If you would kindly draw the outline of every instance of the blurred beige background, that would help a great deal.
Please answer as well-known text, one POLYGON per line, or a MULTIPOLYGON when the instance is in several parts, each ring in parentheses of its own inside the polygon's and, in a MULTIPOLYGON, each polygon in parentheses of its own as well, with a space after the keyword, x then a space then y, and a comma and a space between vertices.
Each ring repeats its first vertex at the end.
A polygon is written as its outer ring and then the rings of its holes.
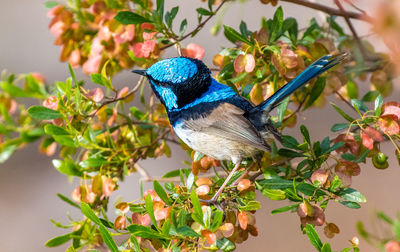
MULTIPOLYGON (((53 226, 49 218, 68 224, 67 211, 74 217, 80 217, 80 213, 57 198, 56 192, 69 196, 74 187, 65 176, 57 172, 52 166, 50 158, 38 153, 36 143, 17 152, 8 162, 0 165, 0 247, 0 252, 41 251, 64 251, 66 246, 50 249, 43 246, 47 239, 68 232, 53 226)), ((63 80, 68 77, 67 64, 58 62, 59 48, 53 45, 54 38, 47 29, 48 21, 42 0, 0 0, 0 69, 6 69, 11 73, 42 72, 50 83, 56 80, 63 80)), ((376 209, 383 209, 392 217, 400 207, 400 202, 398 197, 400 172, 397 161, 392 158, 390 168, 384 171, 375 169, 371 164, 362 165, 362 174, 353 180, 353 186, 365 194, 369 201, 359 210, 350 210, 339 204, 331 203, 326 213, 327 221, 336 223, 341 228, 341 233, 331 240, 334 249, 339 250, 349 245, 348 241, 356 234, 355 223, 358 220, 370 221, 371 213, 376 209)), ((315 251, 300 230, 300 224, 296 214, 287 213, 270 216, 271 210, 286 205, 288 202, 275 202, 264 197, 260 199, 264 207, 256 213, 259 237, 250 237, 248 241, 238 247, 237 251, 315 251)), ((226 12, 224 23, 236 28, 242 18, 247 22, 250 30, 259 26, 261 16, 271 17, 275 9, 269 5, 261 5, 258 0, 252 0, 245 4, 235 3, 226 12)), ((332 135, 329 129, 334 122, 343 121, 329 106, 322 110, 312 109, 301 115, 298 125, 305 124, 311 129, 312 137, 321 140, 328 135, 332 135)), ((188 39, 185 44, 194 41, 206 49, 205 63, 211 64, 212 56, 218 52, 223 45, 231 45, 221 35, 212 38, 208 32, 212 22, 194 39, 188 39)), ((182 160, 186 155, 180 150, 174 150, 172 159, 148 160, 141 163, 154 175, 162 175, 169 169, 183 168, 182 160)), ((112 196, 111 203, 119 196, 129 200, 138 198, 138 175, 134 174, 121 184, 119 190, 112 196)), ((302 28, 312 16, 321 18, 317 12, 291 4, 283 3, 285 17, 293 16, 299 19, 302 28)), ((194 25, 196 17, 194 7, 203 4, 198 0, 184 1, 168 0, 167 6, 181 5, 179 20, 182 15, 189 17, 189 24, 194 25)), ((135 84, 135 76, 126 71, 116 77, 114 82, 121 86, 135 84)), ((368 10, 375 1, 359 0, 359 5, 368 10)), ((355 22, 361 35, 368 33, 368 27, 364 27, 362 23, 355 22)), ((388 100, 400 100, 398 81, 394 93, 388 100)), ((375 251, 361 239, 360 251, 375 251)), ((299 137, 298 127, 284 132, 299 137)), ((393 153, 393 147, 388 144, 384 146, 388 153, 393 153)), ((166 56, 175 56, 175 52, 171 49, 166 56)), ((318 1, 331 5, 331 0, 318 1)), ((361 92, 365 93, 368 87, 366 83, 361 92)), ((79 71, 78 78, 87 78, 79 71)), ((342 108, 347 109, 343 103, 337 102, 342 108)), ((377 39, 378 47, 383 48, 377 39)), ((324 241, 329 240, 322 235, 324 241)))

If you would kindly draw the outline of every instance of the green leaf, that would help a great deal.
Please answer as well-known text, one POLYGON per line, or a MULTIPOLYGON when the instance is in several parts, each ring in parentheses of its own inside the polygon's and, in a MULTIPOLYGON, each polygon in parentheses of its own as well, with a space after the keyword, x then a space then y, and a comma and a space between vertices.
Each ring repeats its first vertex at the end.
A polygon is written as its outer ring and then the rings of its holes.
POLYGON ((185 19, 183 20, 182 21, 180 25, 179 34, 180 37, 182 37, 186 30, 187 26, 187 19, 185 19))
POLYGON ((284 191, 276 189, 262 189, 261 191, 263 195, 271 199, 272 200, 282 200, 286 199, 286 193, 284 191))
POLYGON ((356 224, 356 227, 357 231, 361 236, 362 237, 365 239, 368 239, 369 238, 369 234, 365 229, 363 223, 360 221, 359 220, 356 224))
POLYGON ((285 98, 277 108, 278 114, 278 122, 281 123, 282 123, 282 122, 284 118, 285 112, 287 108, 290 98, 291 97, 286 97, 288 98, 285 98))
POLYGON ((46 1, 44 4, 45 8, 51 9, 59 5, 60 5, 60 3, 55 1, 46 1))
POLYGON ((283 26, 283 11, 281 6, 279 6, 275 12, 272 22, 272 28, 270 32, 270 39, 269 37, 270 42, 274 42, 278 39, 279 39, 283 32, 282 28, 283 26))
POLYGON ((312 106, 313 104, 319 97, 322 93, 325 87, 326 83, 326 79, 325 77, 322 77, 318 78, 314 85, 312 89, 308 100, 304 108, 303 107, 303 111, 312 106))
POLYGON ((45 246, 50 247, 56 247, 61 245, 69 241, 72 237, 71 238, 71 233, 55 237, 49 240, 45 243, 45 246))
POLYGON ((100 234, 102 237, 104 241, 104 242, 107 246, 112 252, 119 252, 119 250, 117 246, 112 238, 111 234, 110 233, 103 225, 99 225, 99 228, 100 234))
POLYGON ((172 204, 172 201, 168 196, 164 189, 160 184, 159 182, 155 180, 153 183, 153 185, 154 189, 157 194, 161 199, 163 201, 167 204, 170 205, 172 204))
POLYGON ((235 244, 230 241, 226 238, 221 238, 223 239, 219 239, 216 241, 216 245, 218 249, 225 251, 232 251, 236 249, 236 248, 235 244))
POLYGON ((351 122, 355 121, 355 119, 347 114, 333 103, 331 103, 331 104, 336 111, 345 119, 350 122, 351 122))
POLYGON ((283 31, 288 31, 289 35, 289 37, 294 45, 295 43, 296 45, 298 34, 298 24, 296 19, 291 17, 287 18, 286 18, 283 23, 282 28, 283 31))
POLYGON ((283 148, 278 150, 278 154, 281 156, 288 157, 304 157, 304 154, 288 149, 283 148))
POLYGON ((333 192, 337 191, 342 184, 341 180, 337 177, 339 176, 335 176, 331 183, 330 187, 330 191, 333 192))
POLYGON ((203 220, 202 222, 203 217, 203 213, 202 211, 200 202, 198 197, 195 191, 196 190, 192 190, 190 196, 191 202, 193 206, 194 213, 196 216, 196 217, 200 218, 201 222, 198 222, 203 225, 204 225, 203 220))
MULTIPOLYGON (((165 178, 169 178, 176 177, 180 176, 180 171, 182 170, 175 170, 168 172, 163 175, 162 177, 165 178)), ((192 170, 190 169, 181 169, 189 172, 192 170)))
POLYGON ((46 124, 44 128, 45 133, 49 135, 70 135, 66 130, 62 128, 52 124, 46 124))
POLYGON ((351 103, 356 110, 360 110, 364 112, 368 111, 368 107, 366 107, 366 105, 361 101, 357 99, 351 99, 351 103))
POLYGON ((83 168, 88 168, 99 167, 104 164, 106 164, 109 162, 105 159, 101 158, 89 158, 80 162, 79 165, 83 168))
POLYGON ((356 84, 356 83, 351 80, 349 80, 346 85, 347 91, 347 93, 350 99, 357 99, 358 97, 358 88, 356 84))
POLYGON ((338 194, 337 195, 341 196, 344 200, 354 202, 366 203, 366 199, 364 195, 363 195, 358 191, 352 188, 345 188, 341 190, 340 190, 338 194))
POLYGON ((283 141, 282 142, 283 146, 289 148, 294 149, 298 149, 298 145, 299 145, 298 141, 294 137, 287 135, 283 135, 282 138, 283 141))
POLYGON ((375 114, 376 116, 380 116, 381 112, 381 108, 383 103, 383 99, 381 94, 379 94, 375 100, 374 106, 375 114))
POLYGON ((34 119, 43 120, 47 120, 56 119, 61 117, 61 115, 58 111, 41 106, 31 106, 27 111, 34 119))
POLYGON ((306 227, 304 229, 312 245, 320 252, 323 245, 317 233, 312 225, 308 224, 306 224, 306 227))
POLYGON ((345 153, 341 155, 341 159, 342 158, 347 161, 353 161, 357 158, 351 153, 345 153))
POLYGON ((221 224, 224 216, 224 213, 221 211, 217 210, 213 217, 213 222, 211 223, 210 230, 211 232, 215 232, 221 224))
POLYGON ((60 199, 74 207, 78 208, 79 210, 81 207, 79 205, 67 197, 61 194, 62 193, 57 193, 57 195, 60 199))
POLYGON ((246 44, 251 45, 253 44, 248 40, 248 39, 232 28, 228 26, 224 25, 224 34, 227 39, 234 43, 238 41, 240 41, 246 44))
POLYGON ((65 161, 63 162, 59 160, 55 159, 53 160, 52 161, 53 165, 59 172, 69 176, 73 176, 82 177, 83 175, 83 174, 79 169, 75 163, 70 159, 65 159, 65 161))
POLYGON ((331 128, 332 133, 333 132, 337 132, 342 130, 347 129, 351 126, 350 125, 349 123, 336 123, 338 124, 334 124, 331 128))
POLYGON ((125 25, 132 24, 151 23, 152 23, 152 21, 136 13, 129 11, 121 11, 113 18, 116 20, 121 23, 125 25))
POLYGON ((203 8, 197 8, 196 10, 200 15, 207 16, 212 16, 214 13, 213 12, 203 8))
POLYGON ((176 232, 181 236, 187 237, 185 236, 194 237, 201 237, 201 235, 200 235, 191 228, 187 226, 182 226, 178 228, 177 227, 176 232))
POLYGON ((314 185, 302 182, 296 185, 296 190, 297 190, 305 195, 310 196, 316 195, 317 196, 322 196, 327 194, 324 191, 320 190, 316 187, 314 185))
POLYGON ((150 194, 148 194, 145 198, 145 205, 146 211, 148 214, 154 226, 157 227, 157 222, 154 213, 153 204, 152 199, 150 194))
POLYGON ((95 73, 90 75, 91 79, 91 80, 93 83, 101 85, 106 87, 110 89, 112 89, 112 86, 109 80, 104 76, 101 74, 95 73))
POLYGON ((299 203, 297 204, 286 206, 272 210, 271 213, 272 215, 285 212, 289 211, 293 211, 298 207, 299 203))
POLYGON ((75 144, 73 139, 69 136, 63 135, 53 135, 54 140, 58 143, 65 146, 72 147, 76 147, 76 144, 75 144))
POLYGON ((81 202, 81 210, 82 214, 83 214, 94 223, 100 226, 102 226, 102 224, 100 220, 93 211, 89 205, 83 202, 81 202))
POLYGON ((274 178, 270 179, 258 180, 257 182, 262 188, 263 189, 284 189, 293 187, 293 181, 291 180, 287 180, 279 178, 274 178))
POLYGON ((154 238, 163 239, 167 239, 171 238, 171 237, 164 235, 160 233, 149 227, 141 225, 133 224, 127 227, 127 230, 131 233, 138 237, 147 238, 151 239, 154 238))
POLYGON ((378 211, 377 213, 377 217, 382 220, 389 224, 389 225, 393 225, 394 222, 393 219, 392 219, 387 215, 383 212, 382 211, 378 211))
POLYGON ((130 238, 130 240, 133 244, 133 248, 135 252, 141 252, 140 245, 137 239, 134 235, 131 235, 130 238))
POLYGON ((331 250, 332 252, 331 247, 329 243, 324 243, 321 249, 321 252, 331 252, 331 250))
POLYGON ((367 92, 362 98, 361 101, 366 102, 371 102, 375 100, 380 93, 378 91, 374 90, 375 91, 371 91, 367 92))
POLYGON ((257 210, 261 208, 261 206, 260 202, 256 201, 250 201, 248 202, 247 203, 247 204, 243 206, 239 206, 239 209, 243 211, 253 211, 257 210))
POLYGON ((362 208, 361 207, 358 203, 349 201, 339 201, 339 203, 349 208, 356 209, 362 208))
POLYGON ((300 130, 306 142, 311 146, 311 142, 309 132, 305 125, 301 125, 300 128, 300 130))
POLYGON ((17 145, 9 145, 4 147, 3 147, 0 153, 0 163, 3 163, 8 160, 15 151, 17 149, 17 145))

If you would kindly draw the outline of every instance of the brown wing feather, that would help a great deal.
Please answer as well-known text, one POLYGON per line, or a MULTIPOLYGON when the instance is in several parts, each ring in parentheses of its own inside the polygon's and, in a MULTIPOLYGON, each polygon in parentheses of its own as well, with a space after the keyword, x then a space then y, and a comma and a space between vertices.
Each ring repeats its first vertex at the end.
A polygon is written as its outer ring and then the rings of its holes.
POLYGON ((215 109, 206 117, 193 120, 189 120, 185 123, 185 127, 189 128, 196 131, 218 136, 245 144, 253 146, 261 150, 270 151, 270 147, 264 140, 260 134, 250 122, 248 119, 243 116, 244 111, 237 107, 229 103, 223 103, 215 109))

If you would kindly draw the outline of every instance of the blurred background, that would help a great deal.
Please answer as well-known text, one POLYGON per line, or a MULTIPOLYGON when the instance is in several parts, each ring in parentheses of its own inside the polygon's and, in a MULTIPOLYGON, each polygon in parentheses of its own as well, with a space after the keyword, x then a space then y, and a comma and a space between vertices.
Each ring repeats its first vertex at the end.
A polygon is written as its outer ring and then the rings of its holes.
MULTIPOLYGON (((70 195, 77 181, 71 181, 54 169, 51 162, 52 158, 38 153, 37 143, 16 152, 6 163, 0 165, 0 222, 3 226, 0 230, 0 251, 5 252, 34 251, 64 251, 67 246, 49 249, 43 246, 49 238, 66 233, 62 229, 54 227, 50 219, 64 223, 68 221, 66 213, 74 217, 81 216, 80 212, 58 199, 56 193, 70 195)), ((1 5, 0 12, 0 69, 13 73, 41 72, 46 78, 49 84, 57 80, 64 80, 69 76, 67 64, 59 62, 59 48, 53 45, 54 38, 48 30, 49 20, 46 16, 47 11, 42 0, 0 0, 1 5)), ((380 208, 393 217, 400 208, 400 200, 398 199, 400 171, 397 161, 391 157, 389 169, 383 171, 375 168, 369 163, 362 165, 361 175, 354 178, 353 185, 365 195, 368 201, 358 210, 350 210, 339 204, 331 204, 326 213, 327 221, 336 223, 342 232, 330 241, 336 251, 349 246, 349 241, 357 234, 355 224, 357 220, 366 221, 368 229, 375 230, 371 218, 374 211, 380 208)), ((275 202, 262 196, 262 207, 256 214, 259 237, 253 237, 238 247, 237 251, 314 251, 306 236, 301 233, 297 214, 285 213, 271 216, 271 210, 283 206, 286 202, 275 202)), ((342 121, 341 117, 328 105, 323 109, 309 109, 299 117, 299 121, 296 127, 289 130, 285 129, 285 133, 299 138, 298 126, 304 124, 310 129, 312 138, 321 140, 331 134, 330 129, 333 123, 342 121)), ((224 23, 236 28, 242 19, 246 21, 250 30, 259 26, 261 16, 271 17, 276 9, 270 5, 260 5, 258 0, 250 0, 245 3, 233 3, 224 15, 224 23)), ((162 176, 166 171, 185 167, 181 161, 188 157, 181 149, 172 149, 172 158, 142 161, 141 165, 148 170, 151 175, 162 176)), ((231 43, 220 35, 213 38, 209 33, 212 21, 193 39, 184 40, 184 44, 194 42, 204 47, 206 52, 204 60, 209 66, 212 58, 223 46, 231 43)), ((285 17, 292 16, 298 19, 300 29, 312 16, 320 20, 324 14, 291 3, 282 3, 285 17)), ((112 196, 110 203, 114 202, 118 196, 130 201, 139 198, 139 174, 134 174, 120 184, 120 188, 112 196)), ((196 24, 195 8, 201 5, 201 1, 195 0, 186 1, 170 0, 165 2, 169 6, 181 5, 180 15, 188 18, 189 26, 196 24)), ((135 85, 137 78, 128 71, 124 71, 115 77, 113 83, 118 87, 135 85)), ((360 36, 370 33, 370 29, 365 23, 354 21, 360 36)), ((384 101, 399 101, 399 81, 396 80, 394 93, 384 101)), ((356 3, 368 12, 376 1, 360 0, 356 3)), ((370 37, 377 50, 387 50, 378 38, 370 37)), ((375 251, 362 240, 360 246, 361 251, 375 251)), ((359 91, 362 95, 369 90, 369 82, 359 91)), ((78 78, 89 80, 78 68, 77 73, 78 78)), ((176 56, 176 52, 171 48, 164 56, 176 56)), ((382 150, 393 152, 392 147, 388 142, 382 150)), ((318 1, 326 5, 333 4, 331 0, 318 1)), ((343 103, 339 103, 340 108, 348 109, 343 103)), ((145 189, 150 188, 151 184, 145 185, 145 189)), ((344 23, 342 19, 338 18, 339 23, 344 23)), ((323 240, 327 240, 320 231, 323 240)))

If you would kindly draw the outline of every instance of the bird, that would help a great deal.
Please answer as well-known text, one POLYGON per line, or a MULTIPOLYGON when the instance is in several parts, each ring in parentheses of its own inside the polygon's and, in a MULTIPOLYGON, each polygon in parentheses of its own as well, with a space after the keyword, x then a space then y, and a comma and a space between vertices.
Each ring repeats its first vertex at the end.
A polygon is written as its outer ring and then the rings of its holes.
POLYGON ((169 120, 177 136, 192 149, 215 159, 232 161, 234 167, 219 189, 209 202, 216 202, 226 186, 245 158, 254 157, 265 151, 271 151, 270 145, 266 142, 267 138, 272 136, 278 140, 282 141, 282 136, 270 119, 270 112, 275 108, 287 97, 314 78, 340 63, 346 58, 346 53, 335 55, 325 55, 311 64, 296 77, 280 88, 263 102, 256 106, 238 94, 230 87, 219 82, 211 76, 211 71, 202 61, 194 58, 182 57, 169 58, 158 61, 148 68, 143 70, 136 69, 131 71, 147 78, 154 93, 166 109, 169 120))

